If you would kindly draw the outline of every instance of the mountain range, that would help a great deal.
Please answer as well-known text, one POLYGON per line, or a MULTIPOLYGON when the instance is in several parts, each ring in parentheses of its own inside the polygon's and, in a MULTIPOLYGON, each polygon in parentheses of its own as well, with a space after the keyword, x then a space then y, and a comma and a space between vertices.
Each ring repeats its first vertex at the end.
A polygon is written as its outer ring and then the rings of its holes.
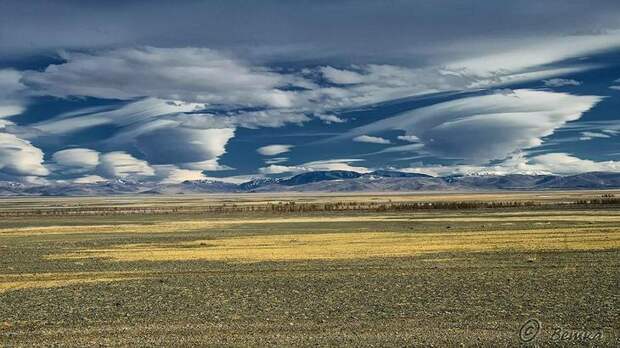
POLYGON ((0 182, 0 196, 99 196, 125 194, 176 194, 278 192, 375 192, 446 191, 471 191, 581 189, 603 189, 620 188, 620 173, 602 172, 591 172, 568 176, 550 175, 525 175, 521 174, 499 175, 478 175, 435 177, 423 174, 381 170, 365 174, 349 171, 322 171, 308 172, 285 178, 260 178, 240 184, 235 184, 212 180, 185 181, 181 183, 167 184, 146 181, 120 180, 87 184, 61 183, 41 185, 12 182, 0 182))

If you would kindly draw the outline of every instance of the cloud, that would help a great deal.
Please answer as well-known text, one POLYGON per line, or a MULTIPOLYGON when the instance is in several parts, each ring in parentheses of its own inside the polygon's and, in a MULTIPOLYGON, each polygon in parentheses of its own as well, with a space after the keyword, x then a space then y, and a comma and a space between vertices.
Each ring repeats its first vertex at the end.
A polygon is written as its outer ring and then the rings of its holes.
POLYGON ((478 57, 473 57, 455 61, 447 65, 448 69, 479 77, 492 77, 510 72, 523 71, 528 68, 537 67, 556 62, 589 54, 606 51, 611 48, 620 46, 620 31, 611 31, 607 33, 599 33, 580 35, 566 35, 562 37, 551 37, 543 35, 531 38, 521 39, 515 42, 510 40, 505 43, 508 47, 502 47, 502 43, 490 40, 485 43, 494 46, 499 53, 491 53, 483 48, 481 50, 482 54, 478 57))
MULTIPOLYGON (((375 64, 353 65, 348 68, 337 69, 332 67, 320 67, 318 73, 321 78, 336 84, 332 86, 315 86, 306 90, 298 92, 296 100, 299 107, 318 113, 345 108, 352 108, 386 102, 404 98, 419 97, 435 93, 474 90, 497 87, 579 72, 600 67, 592 64, 578 64, 570 66, 556 67, 546 65, 541 67, 535 61, 530 65, 526 64, 517 66, 512 69, 497 68, 497 70, 482 73, 478 71, 456 66, 450 66, 432 65, 415 68, 385 64, 375 64), (355 80, 337 79, 341 76, 355 76, 355 80)), ((313 76, 312 70, 308 70, 307 76, 313 76)), ((545 64, 553 63, 552 59, 545 64)))
POLYGON ((420 141, 420 140, 417 136, 411 135, 400 135, 402 136, 398 136, 397 139, 408 142, 416 143, 420 141))
POLYGON ((210 176, 205 177, 205 180, 209 180, 227 183, 236 184, 240 184, 245 183, 252 180, 265 177, 263 176, 265 175, 256 174, 252 174, 254 175, 241 175, 222 177, 208 177, 210 176))
POLYGON ((388 147, 376 152, 370 154, 396 153, 401 152, 424 153, 423 148, 424 150, 424 144, 420 143, 413 143, 413 144, 394 146, 388 147))
POLYGON ((24 85, 20 82, 22 75, 19 71, 12 69, 0 69, 0 118, 12 116, 21 114, 25 108, 24 101, 20 94, 24 89, 24 85))
POLYGON ((158 128, 142 134, 135 138, 135 142, 136 146, 145 156, 149 163, 156 164, 173 164, 203 162, 209 160, 217 159, 221 155, 225 153, 225 146, 229 140, 234 136, 234 129, 229 128, 217 129, 195 129, 181 126, 171 127, 158 128))
POLYGON ((260 168, 259 172, 263 174, 273 174, 294 173, 294 174, 306 172, 339 170, 348 171, 352 171, 361 173, 365 173, 369 172, 369 169, 365 167, 351 165, 351 163, 362 161, 361 159, 332 159, 330 160, 314 161, 294 166, 272 165, 260 168))
POLYGON ((92 168, 96 167, 99 163, 99 152, 90 149, 82 148, 75 148, 73 149, 69 149, 58 151, 53 154, 52 159, 59 165, 69 167, 92 168))
POLYGON ((289 83, 282 75, 248 66, 217 51, 204 48, 166 48, 144 47, 142 48, 122 48, 85 53, 67 52, 63 54, 64 63, 50 65, 43 71, 29 71, 24 73, 23 82, 41 93, 60 97, 75 96, 89 96, 99 98, 129 100, 142 97, 153 97, 164 99, 200 103, 252 106, 291 107, 293 94, 281 89, 289 83))
POLYGON ((422 150, 429 154, 443 158, 456 158, 465 160, 471 163, 483 163, 496 159, 503 159, 520 150, 541 145, 544 137, 553 134, 554 130, 562 126, 567 122, 577 120, 603 98, 596 96, 579 96, 563 93, 522 89, 516 90, 510 95, 502 93, 462 98, 413 110, 354 129, 344 136, 354 137, 361 134, 391 130, 404 130, 408 134, 417 136, 423 146, 422 150))
POLYGON ((234 168, 218 163, 218 158, 208 160, 204 161, 196 162, 183 163, 179 164, 182 168, 187 169, 205 171, 215 171, 230 170, 234 169, 234 168))
POLYGON ((0 129, 4 129, 8 127, 9 126, 13 126, 14 124, 13 122, 6 120, 0 119, 0 129))
POLYGON ((267 156, 272 156, 277 155, 283 153, 289 152, 292 147, 295 147, 292 145, 285 145, 273 144, 275 145, 270 145, 261 147, 257 149, 257 152, 262 155, 267 156))
POLYGON ((279 174, 293 172, 302 172, 303 170, 299 167, 290 166, 278 165, 273 164, 266 167, 263 167, 259 168, 259 172, 263 174, 279 174))
POLYGON ((0 171, 8 174, 22 176, 45 176, 49 174, 49 170, 43 165, 44 152, 32 145, 29 141, 21 139, 12 134, 4 133, 0 133, 0 171))
POLYGON ((102 1, 84 5, 64 0, 52 1, 0 1, 0 21, 2 31, 9 34, 0 36, 0 52, 14 53, 47 51, 65 47, 73 47, 79 50, 140 44, 169 47, 215 46, 227 51, 244 52, 249 58, 264 60, 308 60, 333 58, 351 60, 366 58, 373 60, 406 58, 416 61, 422 56, 435 61, 448 54, 468 56, 492 48, 476 46, 476 42, 491 41, 490 46, 500 46, 499 51, 507 50, 499 45, 505 42, 507 47, 514 47, 514 41, 524 38, 539 38, 545 35, 560 36, 576 32, 603 32, 607 29, 618 27, 620 7, 615 0, 599 0, 594 7, 590 2, 538 1, 516 1, 502 4, 486 1, 472 2, 465 8, 460 0, 445 0, 440 7, 432 3, 404 1, 393 2, 388 6, 381 2, 366 0, 333 2, 329 1, 315 2, 310 10, 305 3, 276 1, 244 2, 242 12, 238 1, 174 2, 155 0, 148 3, 119 4, 102 1))
POLYGON ((16 134, 12 134, 15 127, 15 123, 4 118, 21 114, 25 109, 25 104, 24 97, 21 95, 24 90, 24 85, 21 83, 22 73, 13 69, 0 69, 0 172, 11 175, 23 176, 22 180, 38 180, 34 177, 44 176, 48 175, 49 171, 43 164, 44 154, 42 150, 34 146, 30 141, 23 139, 16 134))
POLYGON ((497 164, 481 166, 473 165, 434 165, 404 168, 399 170, 407 172, 413 172, 422 173, 435 176, 460 175, 503 175, 512 174, 535 175, 547 175, 551 174, 562 175, 569 175, 587 172, 601 171, 608 172, 620 172, 620 162, 616 161, 600 161, 600 162, 579 158, 566 153, 549 153, 526 158, 521 152, 497 164))
POLYGON ((62 135, 69 134, 96 126, 107 125, 111 124, 121 127, 126 127, 145 123, 155 118, 161 118, 166 115, 176 115, 189 112, 194 112, 203 108, 205 104, 165 100, 154 98, 147 98, 122 105, 115 109, 109 109, 101 110, 97 107, 93 113, 91 108, 58 116, 46 121, 40 122, 31 126, 47 134, 58 135, 62 135))
POLYGON ((14 95, 18 92, 24 89, 24 85, 20 81, 22 76, 21 72, 14 69, 0 69, 0 97, 5 97, 14 95))
POLYGON ((323 79, 339 84, 335 86, 319 87, 300 93, 301 101, 321 102, 314 107, 320 111, 366 105, 402 98, 465 88, 470 83, 470 79, 464 76, 446 75, 436 66, 420 68, 414 68, 385 64, 367 64, 351 66, 356 70, 338 69, 330 67, 323 67, 318 70, 323 79), (336 76, 355 76, 354 84, 352 79, 337 78, 336 76))
POLYGON ((335 84, 357 84, 363 82, 365 79, 363 75, 357 72, 348 70, 342 70, 334 68, 330 66, 325 66, 320 68, 320 72, 326 80, 335 84))
POLYGON ((116 152, 105 153, 100 156, 100 162, 96 170, 102 176, 106 178, 125 178, 134 179, 146 176, 151 176, 155 175, 155 171, 146 161, 138 159, 127 153, 120 151, 114 151, 116 152))
POLYGON ((181 169, 175 166, 171 165, 160 165, 158 166, 154 166, 156 178, 160 183, 165 184, 182 183, 180 182, 187 181, 202 180, 206 179, 205 175, 203 174, 201 170, 195 170, 181 169))
POLYGON ((311 119, 302 112, 286 110, 272 109, 270 110, 248 111, 242 111, 230 113, 226 116, 213 117, 214 122, 224 122, 233 126, 255 129, 262 127, 281 127, 289 123, 291 123, 299 125, 310 120, 311 119))
POLYGON ((358 142, 366 143, 383 144, 388 144, 392 143, 387 139, 384 139, 384 138, 366 135, 363 135, 353 138, 353 141, 358 142))
POLYGON ((604 133, 600 133, 588 131, 584 131, 586 132, 581 132, 581 137, 578 139, 583 140, 590 140, 594 138, 609 138, 612 136, 611 135, 604 133))
POLYGON ((94 126, 110 124, 120 128, 115 135, 103 141, 107 148, 123 150, 134 147, 144 155, 147 161, 153 164, 175 164, 192 169, 202 166, 211 170, 225 168, 217 164, 217 158, 224 153, 227 142, 234 136, 235 128, 230 128, 231 122, 215 118, 211 115, 190 113, 203 108, 204 104, 175 101, 169 101, 153 98, 148 98, 126 104, 116 109, 104 111, 97 110, 93 113, 71 113, 31 126, 46 135, 61 135, 74 133, 94 126))
POLYGON ((275 158, 270 158, 265 160, 265 163, 268 164, 276 164, 288 161, 289 159, 286 157, 273 157, 275 158))
POLYGON ((558 132, 571 133, 588 131, 590 132, 612 134, 610 135, 620 134, 620 120, 614 120, 592 121, 580 121, 578 122, 574 122, 566 125, 559 129, 558 128, 558 132))
POLYGON ((582 83, 576 80, 572 79, 553 78, 555 79, 543 80, 545 86, 550 87, 554 87, 573 86, 578 86, 582 83))
POLYGON ((550 153, 531 158, 530 162, 532 166, 543 168, 553 173, 560 174, 573 174, 577 173, 599 171, 616 172, 620 172, 620 162, 616 161, 606 161, 598 162, 590 160, 578 158, 566 153, 550 153))
POLYGON ((314 116, 324 122, 325 124, 338 123, 343 123, 347 121, 334 115, 328 114, 317 114, 314 116))

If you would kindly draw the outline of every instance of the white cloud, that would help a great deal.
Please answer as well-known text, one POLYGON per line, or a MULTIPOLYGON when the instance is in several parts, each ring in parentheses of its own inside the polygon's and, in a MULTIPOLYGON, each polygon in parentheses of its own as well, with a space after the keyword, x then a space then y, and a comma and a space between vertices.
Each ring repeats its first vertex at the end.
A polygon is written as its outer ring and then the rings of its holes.
POLYGON ((362 162, 365 160, 359 159, 331 159, 329 160, 324 160, 308 162, 302 165, 307 168, 311 171, 322 170, 326 171, 333 170, 338 170, 353 171, 362 173, 366 173, 370 171, 368 168, 360 166, 355 166, 351 163, 362 162))
POLYGON ((581 159, 565 153, 550 153, 533 157, 530 161, 532 166, 542 168, 556 174, 573 174, 577 173, 599 171, 620 172, 620 162, 616 161, 606 161, 598 162, 585 159, 581 159))
POLYGON ((209 160, 197 162, 180 163, 180 167, 187 169, 205 171, 215 171, 230 170, 235 169, 228 166, 218 163, 218 159, 214 158, 209 160))
POLYGON ((545 86, 550 87, 554 87, 573 86, 578 86, 582 83, 576 80, 572 79, 553 78, 555 79, 543 80, 545 86))
POLYGON ((142 48, 123 48, 87 53, 69 52, 63 54, 64 63, 51 65, 42 72, 30 71, 24 74, 24 82, 42 93, 61 97, 70 96, 89 96, 101 98, 128 100, 146 96, 191 102, 278 107, 290 107, 293 103, 294 94, 277 88, 285 85, 289 82, 281 75, 261 69, 248 66, 219 52, 204 48, 163 48, 146 47, 142 48))
POLYGON ((266 167, 259 168, 259 172, 263 174, 279 174, 293 172, 300 172, 304 171, 300 167, 290 166, 286 166, 273 164, 266 167))
POLYGON ((326 124, 337 123, 342 123, 346 122, 345 120, 338 117, 334 115, 328 114, 316 114, 315 116, 326 124))
POLYGON ((594 138, 609 138, 612 136, 610 135, 605 133, 601 133, 588 131, 583 131, 585 132, 581 132, 581 137, 578 139, 583 140, 590 140, 594 138))
POLYGON ((99 152, 90 149, 82 148, 75 148, 73 149, 68 149, 59 151, 54 153, 52 157, 53 159, 58 165, 70 167, 93 168, 99 164, 99 152))
POLYGON ((24 89, 24 85, 20 81, 22 76, 20 72, 16 70, 12 69, 0 69, 0 97, 4 97, 11 96, 20 91, 24 89))
POLYGON ((295 147, 292 145, 273 144, 275 145, 270 145, 261 147, 257 149, 257 152, 262 155, 267 156, 272 156, 277 155, 283 153, 289 152, 292 147, 295 147))
POLYGON ((259 172, 263 174, 272 174, 293 173, 295 174, 304 172, 323 171, 341 170, 346 171, 352 171, 361 173, 365 173, 369 172, 369 169, 365 167, 351 165, 351 163, 362 161, 361 159, 331 159, 333 160, 314 161, 294 166, 272 165, 260 168, 259 172))
POLYGON ((583 64, 565 67, 540 67, 535 64, 531 65, 525 65, 513 70, 499 68, 495 71, 482 74, 476 70, 471 70, 461 67, 430 66, 419 68, 412 68, 383 64, 352 65, 351 70, 323 67, 319 69, 320 74, 326 79, 340 85, 339 86, 317 87, 298 93, 297 100, 299 107, 310 109, 315 112, 323 112, 345 108, 349 108, 378 103, 404 98, 427 95, 432 93, 498 87, 510 84, 535 80, 579 72, 598 67, 593 65, 583 64))
POLYGON ((288 161, 288 158, 286 157, 277 157, 273 158, 270 158, 265 160, 265 163, 268 164, 275 164, 284 162, 288 161))
POLYGON ((220 117, 214 118, 214 120, 225 120, 230 124, 236 126, 254 129, 261 127, 281 127, 288 123, 291 123, 299 125, 310 120, 306 115, 300 112, 289 111, 276 109, 271 109, 273 110, 247 111, 239 112, 224 118, 220 117))
POLYGON ((13 175, 32 176, 45 176, 49 174, 49 170, 43 165, 43 161, 44 153, 38 148, 32 145, 29 141, 21 139, 12 134, 4 133, 0 133, 0 171, 13 175))
POLYGON ((598 171, 611 172, 620 172, 620 162, 616 161, 603 161, 599 162, 585 159, 581 159, 566 153, 549 153, 527 158, 520 153, 494 165, 440 165, 420 166, 401 169, 401 171, 422 173, 435 176, 460 175, 502 175, 513 174, 536 175, 547 175, 551 174, 562 175, 568 175, 581 173, 598 171))
POLYGON ((419 142, 420 140, 417 136, 413 135, 400 135, 402 136, 398 136, 397 139, 408 142, 415 143, 419 142))
POLYGON ((181 169, 175 166, 171 165, 160 165, 158 166, 154 166, 156 176, 159 182, 163 184, 167 184, 180 183, 187 180, 191 181, 198 180, 202 180, 206 179, 205 175, 203 174, 201 170, 195 170, 181 169))
POLYGON ((0 118, 12 116, 20 114, 25 110, 23 98, 21 98, 19 94, 24 90, 24 85, 20 82, 21 76, 22 78, 21 72, 13 69, 0 69, 0 118))
POLYGON ((320 71, 324 78, 342 86, 319 87, 300 93, 298 100, 301 106, 307 107, 318 113, 336 109, 362 106, 402 98, 427 94, 437 92, 465 88, 470 80, 461 76, 448 76, 441 73, 437 67, 419 68, 415 69, 392 65, 369 64, 360 66, 352 66, 356 70, 337 69, 329 67, 322 67, 320 71), (345 74, 356 78, 344 78, 345 74), (330 73, 325 75, 326 70, 330 73))
POLYGON ((320 71, 324 78, 330 82, 337 84, 357 84, 365 81, 365 77, 361 74, 354 71, 337 69, 330 66, 325 66, 320 68, 320 71))
POLYGON ((50 134, 57 134, 59 135, 68 134, 92 127, 97 126, 111 124, 125 127, 133 125, 139 125, 156 118, 160 118, 166 115, 174 115, 187 112, 192 112, 204 108, 204 104, 198 103, 190 103, 152 98, 148 98, 126 104, 117 109, 101 111, 100 109, 95 109, 95 112, 88 112, 92 109, 87 109, 82 112, 75 112, 53 118, 51 120, 38 123, 32 126, 43 132, 50 134))
POLYGON ((402 130, 419 138, 425 152, 435 156, 447 158, 460 158, 472 163, 483 163, 496 159, 502 159, 519 150, 538 146, 542 144, 542 138, 550 135, 567 122, 579 119, 583 113, 591 108, 600 101, 603 97, 591 96, 577 96, 568 94, 524 89, 514 91, 514 95, 502 93, 463 98, 413 110, 355 129, 345 136, 351 136, 388 130, 402 130))
POLYGON ((20 105, 14 104, 0 104, 0 118, 3 117, 7 117, 21 114, 24 111, 24 107, 20 105))
POLYGON ((366 143, 383 144, 388 144, 392 143, 387 139, 384 139, 384 138, 366 135, 362 135, 353 138, 353 141, 358 142, 366 143))
MULTIPOLYGON (((568 59, 607 50, 611 48, 620 46, 620 31, 615 31, 605 34, 583 35, 576 35, 561 37, 547 37, 541 36, 509 43, 513 47, 507 48, 501 47, 501 43, 489 41, 488 44, 495 45, 495 51, 501 53, 485 53, 480 56, 452 62, 446 66, 449 69, 480 77, 494 77, 511 73, 568 59)), ((489 52, 487 49, 482 52, 489 52)))
POLYGON ((11 126, 15 124, 14 123, 10 121, 6 120, 0 119, 0 129, 3 129, 7 127, 7 126, 11 126))
POLYGON ((210 177, 208 176, 204 178, 207 180, 217 181, 221 182, 235 184, 241 184, 255 179, 264 177, 264 175, 260 175, 256 174, 254 175, 241 175, 225 177, 210 177))
POLYGON ((116 152, 105 153, 100 156, 100 162, 97 168, 97 172, 102 176, 108 178, 138 178, 146 176, 153 176, 155 173, 154 169, 144 160, 140 160, 127 153, 120 151, 114 151, 116 152))

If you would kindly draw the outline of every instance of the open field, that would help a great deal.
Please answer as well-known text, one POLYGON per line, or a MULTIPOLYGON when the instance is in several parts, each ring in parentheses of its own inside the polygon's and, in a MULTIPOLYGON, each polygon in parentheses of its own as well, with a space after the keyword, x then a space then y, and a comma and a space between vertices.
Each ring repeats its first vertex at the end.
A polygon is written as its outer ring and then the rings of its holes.
POLYGON ((555 339, 554 332, 601 334, 599 338, 577 343, 582 346, 618 346, 620 329, 620 205, 611 197, 619 192, 574 191, 473 194, 431 194, 278 196, 260 195, 162 197, 65 198, 13 198, 0 201, 0 346, 263 346, 267 345, 304 346, 566 346, 576 342, 555 339), (530 318, 537 318, 543 326, 537 337, 527 344, 519 340, 520 327, 530 318))

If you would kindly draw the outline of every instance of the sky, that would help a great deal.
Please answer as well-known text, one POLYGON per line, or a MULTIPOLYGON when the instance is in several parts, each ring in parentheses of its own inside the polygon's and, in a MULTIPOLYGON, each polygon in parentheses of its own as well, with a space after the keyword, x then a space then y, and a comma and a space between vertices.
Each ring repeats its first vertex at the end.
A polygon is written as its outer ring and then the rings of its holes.
POLYGON ((0 180, 42 184, 63 182, 88 183, 118 179, 175 183, 190 180, 246 181, 252 178, 288 176, 316 170, 348 170, 363 172, 383 169, 439 175, 572 174, 594 171, 620 171, 620 1, 483 1, 444 0, 430 1, 303 1, 114 1, 0 1, 0 180))

